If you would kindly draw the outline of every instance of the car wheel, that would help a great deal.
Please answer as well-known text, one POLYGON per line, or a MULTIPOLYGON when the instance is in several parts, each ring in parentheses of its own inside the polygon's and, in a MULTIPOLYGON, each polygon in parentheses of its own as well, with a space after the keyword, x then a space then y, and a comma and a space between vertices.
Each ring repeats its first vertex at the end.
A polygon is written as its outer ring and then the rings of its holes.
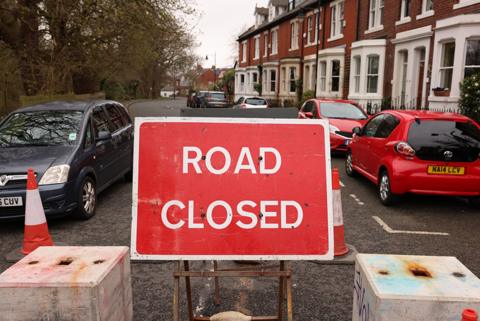
POLYGON ((468 198, 468 202, 469 206, 476 209, 480 209, 480 197, 470 197, 472 198, 468 198))
POLYGON ((350 177, 355 177, 357 173, 353 168, 353 163, 351 151, 350 150, 347 154, 345 162, 345 168, 346 174, 350 177))
POLYGON ((78 193, 78 203, 79 205, 76 212, 76 217, 83 220, 87 220, 94 216, 96 211, 97 196, 96 191, 96 185, 93 179, 89 177, 85 177, 81 185, 80 189, 78 193))
POLYGON ((379 177, 378 191, 380 200, 381 201, 383 205, 388 206, 394 205, 394 204, 397 200, 398 197, 391 192, 391 182, 388 174, 386 170, 382 171, 379 177))

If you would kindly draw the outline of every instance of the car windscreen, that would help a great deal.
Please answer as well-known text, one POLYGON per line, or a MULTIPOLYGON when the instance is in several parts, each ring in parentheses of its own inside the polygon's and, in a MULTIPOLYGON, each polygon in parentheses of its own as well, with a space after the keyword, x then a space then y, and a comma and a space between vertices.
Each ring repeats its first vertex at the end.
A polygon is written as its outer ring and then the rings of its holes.
POLYGON ((245 103, 251 105, 260 106, 267 105, 267 103, 264 99, 256 98, 248 98, 245 103))
POLYGON ((473 162, 479 158, 480 148, 480 131, 478 127, 470 122, 464 122, 449 120, 415 120, 410 127, 408 137, 408 142, 416 152, 417 157, 424 160, 448 161, 467 162, 473 162))
POLYGON ((210 96, 210 98, 218 100, 224 100, 225 98, 225 94, 221 93, 211 93, 210 96))
POLYGON ((347 119, 360 120, 364 120, 368 118, 366 114, 362 110, 357 107, 353 105, 348 103, 330 102, 321 102, 320 107, 321 115, 326 118, 347 119))
POLYGON ((79 111, 33 111, 31 112, 24 112, 16 113, 12 115, 0 125, 0 147, 19 147, 36 146, 73 145, 77 144, 80 128, 80 124, 83 117, 83 112, 79 111))

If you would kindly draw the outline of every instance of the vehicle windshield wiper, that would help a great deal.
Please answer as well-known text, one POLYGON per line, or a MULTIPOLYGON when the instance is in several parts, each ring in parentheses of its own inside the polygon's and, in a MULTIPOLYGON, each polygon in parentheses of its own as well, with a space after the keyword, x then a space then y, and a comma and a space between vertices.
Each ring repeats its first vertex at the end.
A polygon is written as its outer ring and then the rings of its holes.
POLYGON ((39 147, 54 146, 53 144, 43 143, 27 143, 23 144, 5 144, 4 147, 8 147, 12 148, 17 147, 39 147))

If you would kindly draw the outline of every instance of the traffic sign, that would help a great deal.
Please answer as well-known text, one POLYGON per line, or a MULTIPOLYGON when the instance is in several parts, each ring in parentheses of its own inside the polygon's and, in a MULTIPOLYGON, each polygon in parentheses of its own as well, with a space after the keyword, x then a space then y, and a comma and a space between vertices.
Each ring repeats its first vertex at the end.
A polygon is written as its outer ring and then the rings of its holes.
POLYGON ((137 118, 135 126, 134 176, 133 189, 132 258, 138 260, 311 260, 332 260, 333 254, 332 196, 330 147, 328 122, 324 120, 173 118, 137 118))

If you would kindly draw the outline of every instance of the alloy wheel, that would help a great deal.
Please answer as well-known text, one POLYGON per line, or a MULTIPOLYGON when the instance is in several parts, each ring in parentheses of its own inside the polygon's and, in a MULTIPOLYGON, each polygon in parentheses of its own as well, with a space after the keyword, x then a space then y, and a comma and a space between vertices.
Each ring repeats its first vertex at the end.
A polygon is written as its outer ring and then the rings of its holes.
POLYGON ((390 185, 389 178, 387 174, 383 174, 381 178, 380 187, 380 198, 384 201, 388 200, 388 199, 390 195, 390 185))
POLYGON ((93 213, 95 209, 96 199, 95 187, 91 181, 86 181, 84 185, 82 193, 83 207, 86 213, 91 214, 93 213))

